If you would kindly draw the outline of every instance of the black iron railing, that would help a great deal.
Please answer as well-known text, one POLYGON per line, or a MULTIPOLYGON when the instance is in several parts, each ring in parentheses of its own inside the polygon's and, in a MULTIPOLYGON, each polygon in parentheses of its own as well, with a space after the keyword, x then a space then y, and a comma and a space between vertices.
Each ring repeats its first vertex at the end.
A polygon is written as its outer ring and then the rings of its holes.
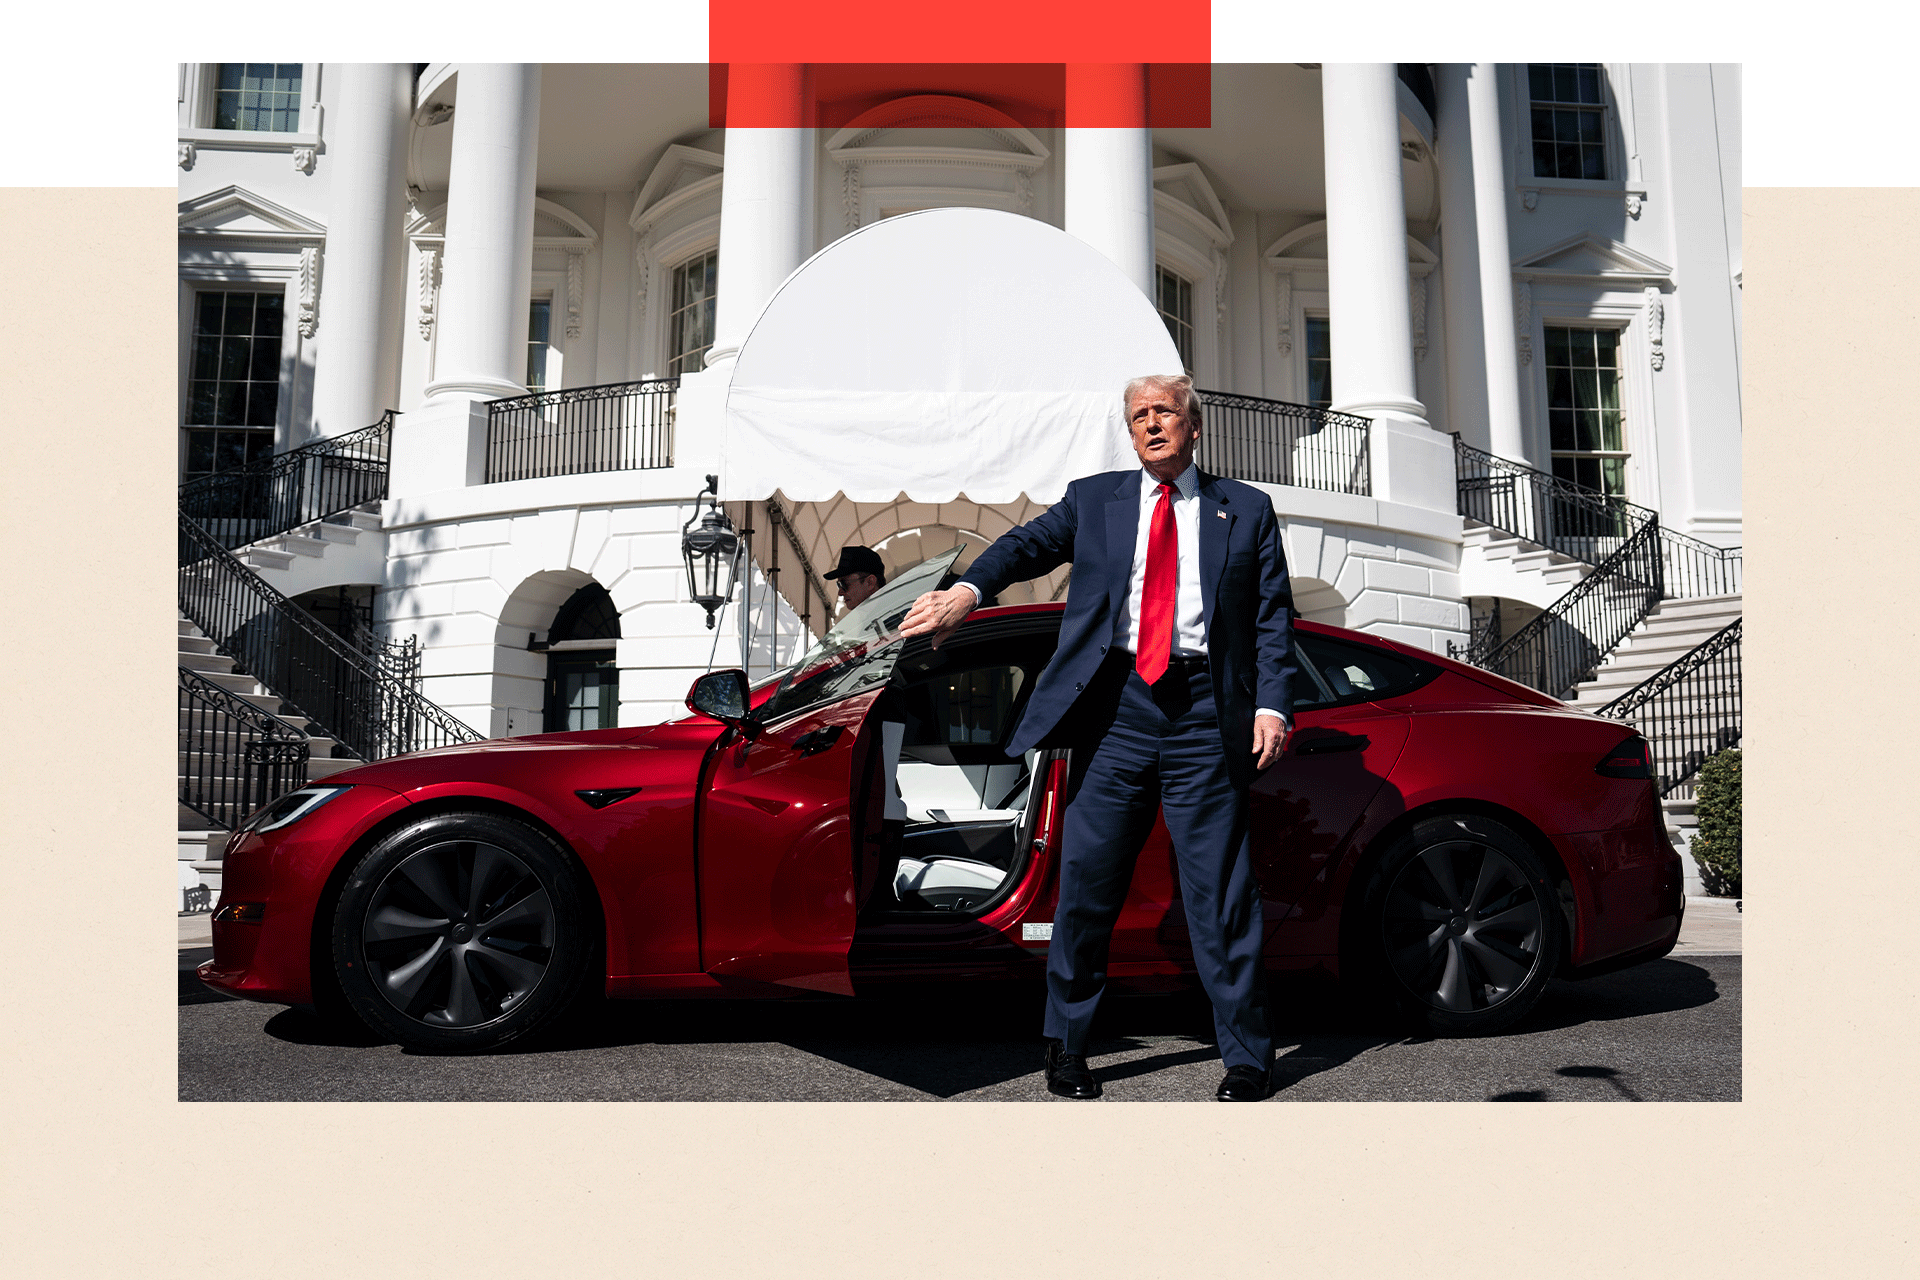
POLYGON ((1650 745, 1659 792, 1662 797, 1692 798, 1692 780, 1702 764, 1716 752, 1739 743, 1742 731, 1741 658, 1742 620, 1738 619, 1644 682, 1599 709, 1599 714, 1631 722, 1650 745))
POLYGON ((1195 389, 1204 410, 1205 426, 1194 454, 1201 469, 1229 478, 1366 496, 1370 495, 1370 418, 1264 398, 1195 389))
POLYGON ((181 484, 178 503, 181 514, 203 528, 219 546, 231 549, 286 532, 386 496, 394 412, 390 409, 374 424, 342 436, 327 439, 181 484))
MULTIPOLYGON (((1546 610, 1483 654, 1470 649, 1461 659, 1559 698, 1568 697, 1574 686, 1591 677, 1605 657, 1657 606, 1663 595, 1663 568, 1657 520, 1644 524, 1611 555, 1546 610)), ((1483 644, 1490 644, 1495 637, 1490 631, 1483 644)))
POLYGON ((368 760, 481 738, 479 734, 422 695, 412 683, 395 678, 372 656, 352 646, 264 581, 182 513, 180 519, 179 608, 236 664, 357 758, 368 760))
POLYGON ((1742 590, 1743 548, 1720 548, 1662 527, 1661 534, 1664 579, 1668 598, 1684 599, 1739 594, 1742 590))
POLYGON ((1656 513, 1621 499, 1466 445, 1456 435, 1455 446, 1459 514, 1594 566, 1603 562, 1640 529, 1656 520, 1656 513))
POLYGON ((485 483, 587 473, 667 467, 672 466, 672 433, 678 378, 669 378, 567 389, 489 402, 485 483))
POLYGON ((307 783, 310 740, 300 729, 183 666, 179 670, 179 801, 219 827, 230 830, 251 811, 307 783))

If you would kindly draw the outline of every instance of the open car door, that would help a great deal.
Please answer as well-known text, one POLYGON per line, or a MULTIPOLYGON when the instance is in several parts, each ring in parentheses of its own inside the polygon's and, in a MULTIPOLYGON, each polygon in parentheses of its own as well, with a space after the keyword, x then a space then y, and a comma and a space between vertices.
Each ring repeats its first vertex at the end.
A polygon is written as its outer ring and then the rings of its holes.
POLYGON ((847 959, 855 927, 860 836, 866 815, 855 813, 855 796, 882 735, 873 713, 902 649, 897 628, 917 596, 935 587, 962 550, 955 547, 898 576, 836 624, 754 712, 752 741, 732 729, 718 742, 707 763, 698 826, 698 883, 702 968, 717 978, 852 995, 847 959))

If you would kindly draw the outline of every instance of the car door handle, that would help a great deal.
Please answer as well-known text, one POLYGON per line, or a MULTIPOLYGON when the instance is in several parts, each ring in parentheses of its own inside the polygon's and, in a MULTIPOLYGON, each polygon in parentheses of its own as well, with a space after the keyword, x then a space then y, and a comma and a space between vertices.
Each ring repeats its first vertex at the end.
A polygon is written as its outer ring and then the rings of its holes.
POLYGON ((831 747, 843 732, 843 726, 836 724, 820 728, 803 735, 794 742, 794 748, 802 757, 817 754, 831 747))
POLYGON ((1296 754, 1301 755, 1363 750, 1370 745, 1370 739, 1366 735, 1328 734, 1297 741, 1296 754))

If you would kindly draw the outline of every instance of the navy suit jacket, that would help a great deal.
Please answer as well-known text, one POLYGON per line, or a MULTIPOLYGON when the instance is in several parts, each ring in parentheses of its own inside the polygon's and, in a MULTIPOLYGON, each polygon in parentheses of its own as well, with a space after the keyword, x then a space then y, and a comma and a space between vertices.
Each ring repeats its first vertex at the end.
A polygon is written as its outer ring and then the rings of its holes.
MULTIPOLYGON (((976 558, 963 578, 990 598, 1011 583, 1035 578, 1071 561, 1072 577, 1056 653, 1042 672, 1007 749, 1013 756, 1038 746, 1071 745, 1076 723, 1075 704, 1094 679, 1113 642, 1116 619, 1125 607, 1139 523, 1141 469, 1085 477, 1070 484, 1062 500, 1041 515, 1002 536, 976 558)), ((1273 709, 1291 718, 1290 688, 1296 666, 1291 639, 1291 595, 1277 517, 1267 496, 1246 484, 1199 473, 1200 576, 1209 661, 1225 754, 1233 782, 1244 787, 1251 782, 1253 723, 1256 708, 1273 709)))

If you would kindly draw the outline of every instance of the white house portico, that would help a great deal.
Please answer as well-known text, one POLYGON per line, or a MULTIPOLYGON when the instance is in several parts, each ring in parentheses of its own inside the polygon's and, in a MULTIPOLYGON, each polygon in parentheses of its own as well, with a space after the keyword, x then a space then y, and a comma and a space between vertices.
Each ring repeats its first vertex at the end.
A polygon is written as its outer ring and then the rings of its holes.
MULTIPOLYGON (((1593 622, 1581 600, 1622 594, 1581 584, 1646 552, 1664 564, 1646 599, 1737 599, 1740 531, 1738 68, 1636 64, 1215 65, 1210 127, 1156 125, 1144 65, 1062 68, 1065 110, 962 67, 873 68, 846 82, 797 64, 727 68, 728 127, 710 121, 708 67, 694 65, 347 64, 193 64, 180 73, 181 478, 187 510, 267 585, 352 631, 418 645, 417 691, 479 735, 642 723, 676 714, 692 674, 726 661, 763 673, 830 622, 833 595, 820 577, 848 541, 873 546, 893 573, 957 542, 975 549, 1059 496, 1051 471, 995 469, 1009 447, 1064 459, 1107 427, 1121 446, 1116 381, 1094 400, 1101 342, 1194 374, 1208 416, 1202 464, 1262 487, 1281 516, 1301 614, 1484 660, 1561 695, 1592 676, 1646 616, 1593 622), (709 479, 748 552, 713 626, 691 591, 681 542, 709 479), (1526 628, 1580 639, 1579 658, 1517 659, 1526 628), (354 475, 352 511, 320 509, 354 475), (282 476, 247 489, 224 472, 282 476)), ((1042 600, 1071 588, 1065 574, 1027 589, 1042 600)))

